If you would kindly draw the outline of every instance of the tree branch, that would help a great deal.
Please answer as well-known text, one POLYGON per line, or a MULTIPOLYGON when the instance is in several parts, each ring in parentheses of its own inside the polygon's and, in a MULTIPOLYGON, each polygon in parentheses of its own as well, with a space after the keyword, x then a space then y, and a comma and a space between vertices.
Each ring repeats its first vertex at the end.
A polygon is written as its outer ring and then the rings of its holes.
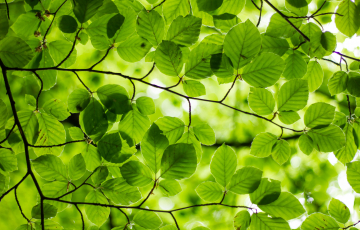
POLYGON ((43 39, 43 43, 47 42, 46 41, 46 37, 55 19, 57 13, 61 8, 67 1, 68 0, 65 0, 54 13, 50 13, 53 15, 53 18, 51 22, 44 35, 43 39))
POLYGON ((43 90, 43 82, 41 78, 36 72, 37 71, 33 71, 33 72, 40 82, 41 83, 40 85, 40 89, 36 99, 36 110, 38 110, 39 106, 39 98, 43 90))
POLYGON ((100 64, 104 59, 105 61, 105 59, 108 55, 110 50, 114 48, 113 44, 112 46, 108 48, 104 56, 97 62, 88 69, 93 69, 96 65, 100 64))
POLYGON ((157 182, 157 180, 154 181, 154 186, 153 187, 150 191, 147 196, 137 207, 139 208, 148 200, 150 196, 153 192, 156 186, 157 182))
POLYGON ((85 83, 84 83, 76 72, 77 71, 72 71, 77 77, 78 79, 82 84, 89 92, 90 94, 94 93, 89 89, 90 88, 86 86, 85 83))
POLYGON ((82 224, 82 230, 85 230, 85 224, 82 212, 81 211, 78 206, 78 205, 75 204, 76 209, 77 209, 81 216, 82 224))
POLYGON ((16 126, 16 123, 14 123, 11 129, 5 138, 5 140, 4 138, 1 142, 0 140, 0 144, 4 143, 9 137, 13 131, 16 126))
POLYGON ((64 143, 53 145, 37 145, 27 144, 31 147, 36 148, 47 148, 58 147, 73 143, 84 142, 86 142, 86 140, 74 140, 76 141, 71 141, 64 143))
POLYGON ((169 213, 172 217, 176 226, 178 230, 180 230, 180 228, 175 217, 172 212, 169 212, 169 213))
POLYGON ((20 211, 22 215, 27 221, 29 224, 30 222, 30 221, 25 215, 22 210, 20 203, 17 196, 17 189, 19 185, 19 184, 15 187, 14 191, 15 199, 19 208, 20 211))

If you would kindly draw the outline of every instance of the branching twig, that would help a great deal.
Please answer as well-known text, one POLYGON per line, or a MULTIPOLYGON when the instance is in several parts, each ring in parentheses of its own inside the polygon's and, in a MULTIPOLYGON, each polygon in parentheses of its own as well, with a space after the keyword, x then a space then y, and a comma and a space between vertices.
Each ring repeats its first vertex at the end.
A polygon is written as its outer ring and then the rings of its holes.
POLYGON ((26 173, 24 177, 15 185, 0 196, 0 201, 9 193, 14 189, 18 187, 27 177, 29 174, 30 173, 26 173))
POLYGON ((57 65, 55 66, 58 67, 59 67, 69 58, 73 51, 75 47, 76 43, 77 39, 78 41, 78 36, 80 32, 82 29, 81 27, 76 34, 75 39, 74 41, 71 49, 67 56, 57 65))
POLYGON ((53 18, 51 22, 44 35, 43 39, 43 43, 47 42, 46 41, 46 37, 55 19, 57 13, 61 8, 67 1, 68 0, 65 0, 54 13, 50 13, 53 15, 53 18))

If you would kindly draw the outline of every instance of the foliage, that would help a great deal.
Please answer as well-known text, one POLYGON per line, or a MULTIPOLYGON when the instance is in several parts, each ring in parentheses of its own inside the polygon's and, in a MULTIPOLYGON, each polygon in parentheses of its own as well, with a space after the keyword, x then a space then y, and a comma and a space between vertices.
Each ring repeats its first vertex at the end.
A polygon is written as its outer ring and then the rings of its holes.
POLYGON ((360 146, 360 60, 350 51, 338 52, 339 41, 360 36, 360 1, 287 0, 283 2, 264 0, 68 0, 16 0, 0 2, 0 65, 1 69, 0 130, 0 196, 2 214, 16 211, 3 205, 14 203, 27 223, 0 220, 9 229, 182 229, 232 229, 271 230, 296 228, 301 230, 324 229, 356 229, 357 207, 352 210, 342 201, 326 194, 330 179, 342 173, 322 161, 322 153, 331 153, 346 170, 347 182, 356 193, 360 193, 360 162, 355 159, 360 146), (284 181, 274 171, 286 169, 287 176, 297 182, 284 181), (335 24, 339 33, 328 32, 322 24, 335 24), (191 211, 195 220, 207 219, 204 225, 184 218, 191 211), (19 186, 26 186, 26 193, 17 194, 19 186), (292 168, 301 159, 310 163, 292 168), (14 190, 15 202, 7 197, 14 190), (153 193, 159 199, 159 207, 154 202, 153 193), (223 212, 232 218, 219 218, 223 212), (313 204, 313 190, 318 200, 313 204), (164 93, 159 100, 159 90, 164 93), (294 220, 301 223, 294 227, 294 220))

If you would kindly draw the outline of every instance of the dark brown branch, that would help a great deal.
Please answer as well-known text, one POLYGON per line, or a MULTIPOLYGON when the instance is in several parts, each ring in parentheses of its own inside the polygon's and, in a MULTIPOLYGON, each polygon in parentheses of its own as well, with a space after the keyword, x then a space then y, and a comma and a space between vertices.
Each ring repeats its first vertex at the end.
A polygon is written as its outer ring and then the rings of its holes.
POLYGON ((4 143, 9 137, 13 131, 16 126, 16 123, 14 123, 11 129, 5 138, 5 139, 0 142, 0 144, 4 143))
POLYGON ((260 10, 258 22, 256 26, 257 28, 260 24, 262 15, 263 5, 263 0, 260 0, 261 4, 260 7, 259 11, 260 10))
POLYGON ((126 229, 127 225, 131 224, 130 223, 130 220, 128 216, 122 209, 118 208, 117 209, 121 212, 122 212, 124 216, 125 216, 127 220, 127 224, 124 226, 124 230, 126 229))
POLYGON ((18 187, 27 177, 29 174, 30 173, 26 173, 24 177, 15 185, 7 191, 0 196, 0 203, 2 199, 9 193, 14 189, 18 187))
POLYGON ((218 102, 222 103, 227 97, 234 86, 236 82, 237 78, 236 76, 231 86, 223 98, 224 99, 222 99, 218 102))
POLYGON ((77 209, 80 214, 82 222, 82 230, 85 230, 85 224, 82 212, 81 211, 78 206, 78 205, 75 204, 76 209, 77 209))
POLYGON ((224 200, 227 193, 226 191, 225 191, 223 196, 220 202, 218 203, 222 204, 224 200))
POLYGON ((134 83, 131 78, 130 80, 129 78, 129 80, 131 83, 133 87, 133 93, 131 99, 131 101, 133 101, 135 97, 136 92, 136 88, 134 83))
POLYGON ((360 223, 360 219, 359 221, 353 224, 343 228, 343 230, 345 230, 355 226, 360 223))
POLYGON ((157 180, 155 180, 154 183, 154 185, 150 191, 147 196, 137 207, 139 207, 139 208, 148 200, 150 196, 153 192, 156 186, 157 182, 157 180))
POLYGON ((5 0, 5 2, 7 9, 7 14, 9 21, 10 19, 9 7, 7 1, 7 0, 5 0))
POLYGON ((261 7, 258 7, 256 3, 255 4, 254 0, 251 0, 252 4, 260 11, 261 11, 260 8, 261 7))
POLYGON ((97 62, 88 69, 92 69, 99 64, 104 60, 105 60, 105 59, 108 55, 110 51, 110 50, 114 48, 113 44, 112 46, 108 48, 104 56, 97 62))
POLYGON ((350 99, 349 95, 345 95, 347 96, 348 107, 349 111, 349 116, 351 120, 352 115, 351 110, 351 106, 350 99))
POLYGON ((27 221, 29 224, 30 222, 30 221, 25 215, 22 210, 20 203, 17 196, 17 189, 19 184, 15 187, 14 191, 15 199, 19 208, 20 211, 22 215, 27 221))
POLYGON ((160 6, 164 3, 165 3, 166 0, 163 0, 162 2, 154 7, 149 11, 151 11, 160 6))
POLYGON ((180 230, 180 228, 175 217, 172 212, 169 212, 169 213, 172 217, 176 226, 178 230, 180 230))
POLYGON ((189 130, 191 125, 192 119, 192 113, 191 102, 189 98, 187 98, 188 103, 189 107, 189 119, 188 130, 189 130))
POLYGON ((43 39, 43 43, 47 42, 46 41, 46 37, 55 19, 57 13, 61 8, 67 1, 68 0, 65 0, 54 13, 50 13, 53 15, 53 18, 51 22, 44 35, 43 39))
POLYGON ((318 10, 314 12, 311 16, 313 16, 317 14, 324 6, 326 4, 327 0, 325 0, 322 5, 318 8, 318 10))
POLYGON ((179 78, 179 81, 175 84, 171 86, 165 88, 168 89, 175 88, 177 86, 182 82, 183 77, 179 78))
POLYGON ((155 62, 154 62, 152 67, 148 73, 143 77, 140 79, 142 80, 149 76, 153 71, 155 67, 156 63, 155 65, 155 62))
POLYGON ((76 141, 71 141, 64 143, 53 145, 37 145, 27 144, 31 147, 36 148, 47 148, 58 147, 73 143, 81 142, 85 142, 87 140, 74 140, 76 141))
POLYGON ((45 217, 44 208, 44 200, 42 196, 40 199, 41 216, 41 220, 42 230, 45 230, 45 219, 44 215, 45 217))
POLYGON ((76 34, 75 39, 74 41, 71 49, 67 56, 57 65, 55 66, 58 67, 59 67, 69 58, 73 51, 75 47, 76 43, 77 39, 78 41, 78 36, 80 32, 82 29, 81 27, 76 34))
POLYGON ((84 83, 76 72, 77 71, 72 71, 77 77, 78 79, 82 84, 90 93, 90 94, 94 93, 90 90, 91 89, 84 84, 86 83, 84 83))
POLYGON ((33 72, 40 82, 40 89, 36 99, 36 110, 38 110, 39 106, 39 99, 41 94, 43 90, 43 81, 40 76, 35 72, 37 71, 33 71, 33 72))

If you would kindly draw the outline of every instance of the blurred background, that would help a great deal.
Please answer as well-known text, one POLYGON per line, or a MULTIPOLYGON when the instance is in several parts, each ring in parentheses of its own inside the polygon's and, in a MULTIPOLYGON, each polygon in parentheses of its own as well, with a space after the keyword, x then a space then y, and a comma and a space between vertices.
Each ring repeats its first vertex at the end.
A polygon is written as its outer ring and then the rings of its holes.
MULTIPOLYGON (((345 168, 332 153, 320 153, 315 151, 308 157, 297 148, 297 134, 286 130, 283 137, 289 141, 292 151, 289 161, 280 167, 271 157, 257 158, 249 154, 251 142, 258 133, 267 131, 279 136, 281 132, 279 127, 254 117, 234 111, 218 104, 196 101, 192 101, 192 125, 206 121, 215 131, 217 144, 213 146, 203 146, 202 158, 194 175, 189 179, 181 180, 182 192, 174 197, 164 197, 157 188, 143 207, 165 210, 204 203, 195 192, 197 185, 204 181, 215 181, 210 172, 209 163, 214 152, 223 142, 236 150, 238 168, 251 165, 264 171, 263 176, 281 181, 282 190, 292 192, 305 207, 308 213, 319 212, 327 213, 327 207, 332 197, 339 199, 348 206, 352 214, 351 221, 358 221, 360 199, 347 182, 345 168)), ((218 206, 192 208, 174 213, 182 229, 191 229, 196 226, 205 226, 211 229, 233 229, 233 218, 240 209, 234 209, 218 206)), ((187 101, 173 94, 135 82, 136 86, 135 99, 141 96, 147 96, 155 99, 156 113, 149 116, 152 122, 163 116, 178 117, 188 124, 188 105, 187 101)), ((346 95, 331 96, 326 86, 330 76, 340 68, 329 62, 318 60, 323 68, 325 77, 322 86, 315 92, 310 94, 308 105, 320 101, 332 104, 340 111, 348 115, 346 95)), ((115 71, 135 77, 142 77, 151 69, 152 64, 143 60, 137 63, 129 63, 121 59, 115 50, 111 50, 106 60, 96 67, 96 69, 115 71)), ((51 90, 42 92, 40 99, 40 107, 47 101, 54 98, 66 102, 69 94, 75 89, 83 87, 74 74, 59 71, 57 75, 57 83, 51 90)), ((15 72, 9 78, 18 110, 26 109, 25 94, 36 96, 40 88, 34 76, 19 76, 15 72)), ((326 30, 337 35, 337 51, 356 57, 360 57, 360 37, 355 36, 350 39, 338 32, 332 15, 317 17, 326 30)), ((11 230, 26 222, 22 216, 14 199, 14 193, 12 192, 0 202, 0 229, 11 230)), ((93 73, 79 72, 80 76, 88 87, 93 91, 105 84, 113 83, 123 85, 131 95, 133 89, 129 81, 120 77, 93 73)), ((85 46, 79 43, 76 47, 78 56, 73 68, 87 68, 99 60, 106 52, 93 49, 90 41, 85 46)), ((37 203, 38 196, 31 178, 27 178, 18 189, 18 195, 25 215, 30 216, 32 207, 37 203)), ((250 86, 242 81, 238 81, 224 103, 246 111, 250 111, 247 100, 250 86)), ((81 229, 81 218, 74 206, 70 206, 55 217, 54 221, 58 222, 66 229, 81 229)), ((220 100, 232 84, 219 84, 215 76, 201 81, 206 87, 207 94, 201 98, 220 100)), ((161 87, 175 84, 179 79, 163 75, 156 69, 146 80, 161 87)), ((124 225, 126 220, 122 213, 112 208, 110 218, 100 229, 105 230, 124 225)), ((258 19, 258 11, 253 5, 251 1, 247 0, 244 8, 238 16, 243 21, 249 18, 255 25, 258 19)), ((17 154, 19 170, 11 173, 10 187, 19 181, 26 172, 26 167, 24 153, 17 154)), ((65 164, 83 149, 84 142, 65 146, 61 157, 65 164)), ((236 195, 230 192, 226 197, 224 204, 241 205, 251 205, 248 195, 236 195)), ((274 11, 264 3, 264 10, 259 29, 261 33, 265 31, 274 11)), ((92 187, 82 187, 73 196, 73 201, 84 201, 86 195, 92 187)), ((66 129, 72 126, 79 126, 78 114, 73 114, 63 122, 66 129)), ((68 39, 55 27, 47 38, 48 42, 58 39, 68 39)), ((341 1, 330 1, 321 12, 332 12, 341 1)), ((324 0, 313 0, 309 5, 309 15, 322 4, 324 0)), ((0 97, 9 105, 2 76, 0 82, 0 97)), ((304 217, 290 221, 291 229, 298 229, 304 217)), ((210 34, 216 33, 211 28, 204 26, 201 33, 201 39, 210 34)), ((165 213, 160 215, 164 223, 174 224, 171 216, 165 213)), ((271 0, 272 3, 280 9, 284 10, 285 0, 271 0)), ((289 127, 303 130, 304 124, 300 120, 289 127)), ((140 189, 144 198, 150 190, 151 184, 140 189)), ((87 229, 91 224, 86 217, 83 205, 78 205, 84 214, 87 229)), ((283 81, 269 88, 276 93, 283 81)), ((87 172, 80 180, 74 182, 77 186, 91 173, 87 172)), ((139 0, 148 10, 152 7, 144 0, 139 0)), ((340 56, 335 55, 327 58, 340 62, 340 56)), ((136 210, 123 210, 132 217, 136 210)), ((175 88, 176 92, 184 93, 181 85, 175 88)), ((141 151, 137 151, 136 156, 142 161, 141 151)), ((36 158, 35 152, 31 149, 31 157, 36 158)), ((0 9, 4 8, 4 1, 0 1, 0 9)), ((260 5, 260 0, 253 0, 256 4, 260 5)), ((40 183, 47 183, 39 177, 40 183)), ((204 22, 211 26, 212 21, 204 22)), ((67 141, 71 140, 67 132, 67 141)), ((359 160, 358 153, 354 160, 359 160)), ((280 123, 277 117, 274 122, 280 123)), ((355 108, 355 100, 351 103, 355 108)), ((299 113, 303 117, 303 110, 299 113)))

